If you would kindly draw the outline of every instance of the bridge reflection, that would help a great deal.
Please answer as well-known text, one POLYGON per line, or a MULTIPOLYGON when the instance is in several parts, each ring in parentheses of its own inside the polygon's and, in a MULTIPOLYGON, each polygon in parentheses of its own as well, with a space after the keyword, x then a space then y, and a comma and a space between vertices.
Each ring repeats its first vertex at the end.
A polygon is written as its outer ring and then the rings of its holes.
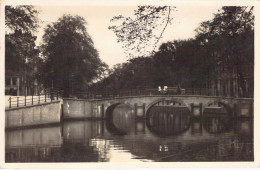
POLYGON ((221 133, 229 131, 232 126, 232 122, 233 123, 231 119, 230 119, 225 116, 223 117, 224 116, 220 116, 216 117, 207 117, 203 118, 203 126, 205 130, 209 133, 221 133))
POLYGON ((188 128, 190 124, 190 113, 187 107, 182 107, 176 106, 178 107, 168 106, 153 106, 149 111, 149 112, 147 116, 147 123, 146 121, 147 126, 154 134, 161 135, 176 135, 186 131, 188 128))
POLYGON ((109 119, 105 121, 65 121, 60 125, 52 127, 6 131, 6 162, 70 162, 127 161, 208 161, 250 161, 254 160, 253 147, 253 125, 252 120, 232 120, 224 115, 218 117, 214 116, 207 116, 202 119, 191 119, 189 112, 186 108, 168 108, 171 106, 156 106, 150 109, 147 120, 135 120, 132 108, 125 105, 119 105, 114 108, 113 116, 109 119))

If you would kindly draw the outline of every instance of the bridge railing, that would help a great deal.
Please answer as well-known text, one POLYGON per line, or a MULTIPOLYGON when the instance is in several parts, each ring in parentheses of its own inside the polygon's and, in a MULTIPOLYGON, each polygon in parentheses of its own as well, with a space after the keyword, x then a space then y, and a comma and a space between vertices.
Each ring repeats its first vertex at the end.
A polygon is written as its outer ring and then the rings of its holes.
POLYGON ((59 97, 60 99, 62 92, 56 89, 46 89, 45 88, 44 93, 36 95, 28 96, 10 96, 8 100, 8 108, 20 107, 24 106, 28 106, 38 104, 55 101, 55 100, 59 100, 59 97))
POLYGON ((131 89, 133 90, 128 90, 110 91, 101 91, 97 92, 81 93, 74 93, 74 95, 70 95, 70 97, 74 98, 93 99, 109 98, 120 97, 134 96, 149 95, 172 95, 185 94, 185 91, 181 92, 173 91, 170 90, 164 91, 159 92, 157 89, 131 89))
POLYGON ((217 96, 217 95, 213 93, 213 91, 206 88, 186 88, 185 90, 185 94, 190 95, 198 95, 213 96, 217 96))
POLYGON ((175 87, 174 88, 170 88, 166 91, 161 90, 160 92, 156 89, 134 89, 128 90, 100 91, 96 91, 77 93, 72 93, 74 94, 67 97, 73 98, 92 99, 112 98, 117 97, 137 96, 150 95, 148 96, 155 95, 192 95, 211 96, 231 97, 238 97, 236 96, 228 96, 228 94, 217 92, 211 89, 205 88, 191 88, 179 89, 175 87))

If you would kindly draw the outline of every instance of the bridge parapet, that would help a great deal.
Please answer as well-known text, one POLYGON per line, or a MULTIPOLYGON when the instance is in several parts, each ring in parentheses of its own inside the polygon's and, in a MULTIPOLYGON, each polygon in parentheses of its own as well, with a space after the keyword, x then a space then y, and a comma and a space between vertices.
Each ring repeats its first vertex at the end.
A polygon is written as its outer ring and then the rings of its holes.
POLYGON ((64 99, 63 109, 64 113, 64 118, 102 118, 106 117, 107 112, 109 108, 118 104, 125 104, 129 105, 134 109, 136 118, 142 118, 146 117, 147 113, 151 107, 159 103, 167 105, 175 104, 179 104, 179 106, 183 106, 187 107, 193 116, 202 116, 205 108, 216 107, 224 107, 229 111, 230 116, 241 117, 253 117, 253 98, 226 98, 214 96, 175 95, 144 95, 142 96, 133 96, 119 97, 99 99, 64 99))

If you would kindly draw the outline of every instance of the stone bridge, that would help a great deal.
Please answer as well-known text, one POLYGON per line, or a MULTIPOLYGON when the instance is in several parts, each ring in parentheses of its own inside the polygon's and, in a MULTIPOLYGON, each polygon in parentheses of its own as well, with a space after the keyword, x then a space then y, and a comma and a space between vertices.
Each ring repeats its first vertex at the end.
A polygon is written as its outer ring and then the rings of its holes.
POLYGON ((103 118, 107 117, 109 113, 111 113, 116 106, 120 104, 125 104, 130 106, 134 110, 135 118, 145 118, 150 108, 155 105, 172 105, 178 107, 187 107, 189 110, 192 116, 202 116, 205 109, 214 108, 225 108, 230 116, 237 117, 253 117, 253 98, 228 98, 207 96, 175 95, 170 96, 164 95, 148 95, 146 96, 132 96, 120 97, 101 99, 70 99, 72 98, 63 99, 63 118, 103 118))

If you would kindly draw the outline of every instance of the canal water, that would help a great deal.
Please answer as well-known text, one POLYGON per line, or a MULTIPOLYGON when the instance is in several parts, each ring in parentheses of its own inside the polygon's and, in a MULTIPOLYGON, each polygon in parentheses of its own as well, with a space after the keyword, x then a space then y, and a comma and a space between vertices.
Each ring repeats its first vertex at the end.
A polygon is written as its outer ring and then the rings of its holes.
POLYGON ((204 117, 199 119, 190 117, 188 108, 173 106, 155 106, 150 109, 146 120, 135 120, 133 109, 127 105, 122 104, 117 106, 106 120, 67 120, 58 125, 54 125, 45 127, 30 128, 15 130, 6 130, 5 135, 5 161, 8 162, 133 162, 148 162, 152 161, 163 162, 198 161, 254 161, 253 132, 253 120, 247 119, 243 119, 235 120, 229 117, 227 113, 215 114, 204 112, 204 117))

